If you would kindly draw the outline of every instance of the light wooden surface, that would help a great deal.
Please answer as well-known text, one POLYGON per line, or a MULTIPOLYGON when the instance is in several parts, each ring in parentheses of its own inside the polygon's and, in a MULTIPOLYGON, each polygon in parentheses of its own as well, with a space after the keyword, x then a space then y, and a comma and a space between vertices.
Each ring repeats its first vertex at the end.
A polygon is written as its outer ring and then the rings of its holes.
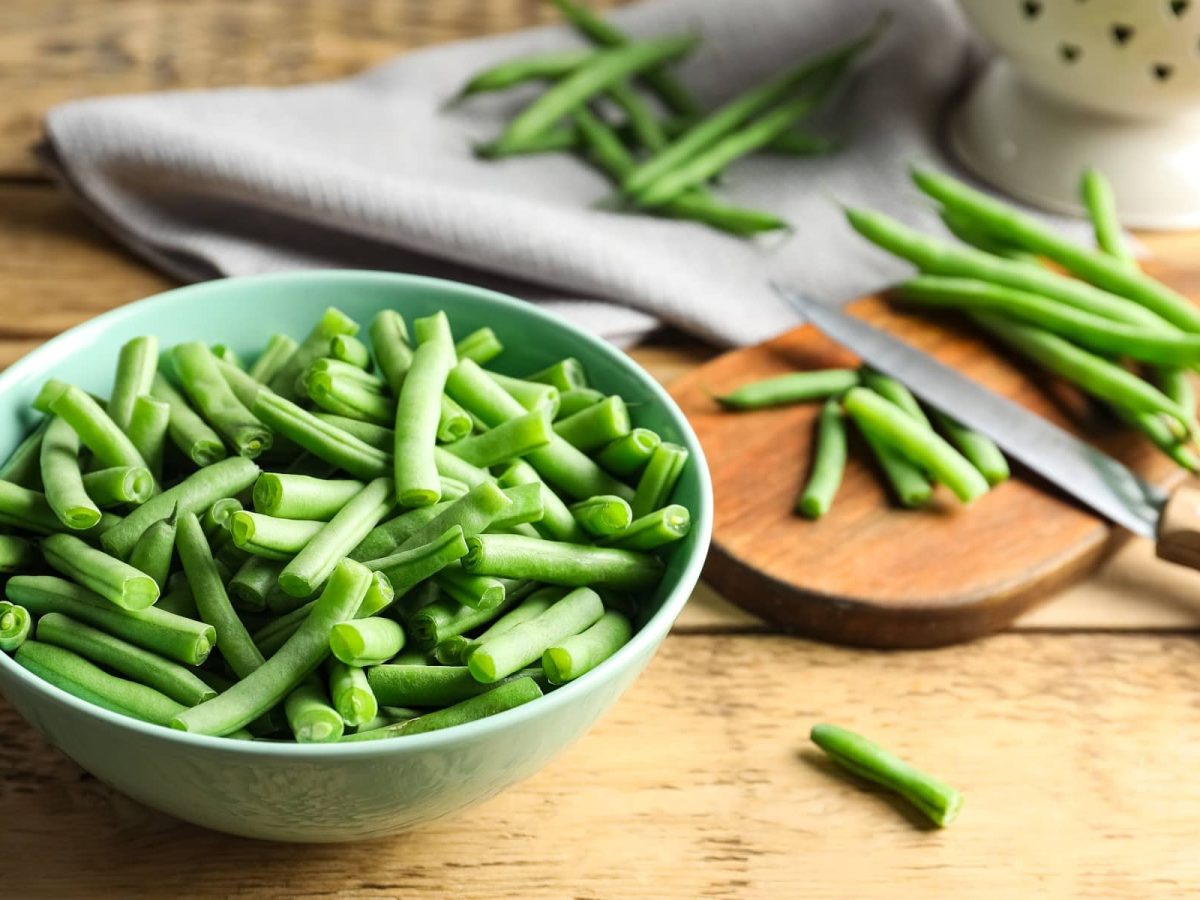
MULTIPOLYGON (((1200 802, 1196 691, 1200 659, 1191 631, 1200 621, 1196 576, 1153 563, 1144 542, 1131 542, 1094 576, 1022 621, 1024 630, 945 650, 905 653, 851 651, 770 635, 760 621, 723 603, 703 586, 648 671, 596 730, 542 773, 475 811, 411 835, 347 847, 288 847, 227 838, 168 820, 122 798, 87 776, 33 734, 0 701, 0 898, 234 897, 940 897, 1174 897, 1194 892, 1200 874, 1193 843, 1200 802), (968 802, 960 822, 945 832, 926 830, 890 801, 814 762, 804 739, 810 723, 827 719, 866 731, 964 790, 968 802)), ((41 112, 54 102, 91 93, 254 81, 283 84, 348 73, 408 46, 549 21, 553 16, 536 0, 254 0, 10 0, 0 5, 0 323, 0 366, 50 336, 103 310, 169 286, 166 280, 128 258, 40 180, 26 151, 41 112)), ((667 380, 714 355, 709 349, 672 337, 634 353, 667 380)), ((1155 239, 1151 245, 1162 262, 1187 274, 1194 263, 1184 240, 1155 239)))

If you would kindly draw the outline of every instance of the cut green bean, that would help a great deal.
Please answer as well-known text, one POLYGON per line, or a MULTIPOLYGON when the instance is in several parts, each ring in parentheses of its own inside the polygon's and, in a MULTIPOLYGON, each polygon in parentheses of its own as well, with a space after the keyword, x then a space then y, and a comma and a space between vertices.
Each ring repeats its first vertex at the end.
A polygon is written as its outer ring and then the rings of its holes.
POLYGON ((261 611, 266 609, 267 597, 276 583, 283 566, 282 561, 268 559, 260 556, 251 556, 238 569, 227 585, 227 590, 234 605, 240 609, 251 611, 261 611))
POLYGON ((601 449, 595 458, 599 464, 614 475, 629 478, 637 475, 643 470, 662 440, 657 433, 647 428, 634 428, 629 434, 617 439, 601 449))
POLYGON ((366 671, 359 667, 347 665, 336 659, 331 659, 328 665, 329 694, 337 713, 347 726, 354 727, 365 726, 373 721, 379 713, 379 705, 369 683, 366 671))
POLYGON ((176 531, 176 518, 172 516, 152 523, 139 538, 129 555, 129 565, 151 577, 158 586, 161 592, 166 589, 174 551, 176 531))
POLYGON ((391 510, 395 501, 394 485, 390 478, 378 478, 368 484, 327 523, 284 568, 279 577, 279 586, 292 597, 307 597, 314 593, 330 575, 340 559, 350 553, 391 510))
POLYGON ((486 609, 463 604, 449 596, 444 596, 425 606, 414 614, 407 623, 408 632, 417 646, 427 648, 439 646, 450 637, 458 636, 493 621, 515 606, 518 598, 514 594, 506 595, 500 604, 486 609))
POLYGON ((219 434, 193 410, 185 397, 166 381, 161 374, 155 374, 151 390, 152 397, 169 407, 168 437, 194 463, 200 467, 209 466, 225 458, 228 454, 219 434))
POLYGON ((479 644, 468 657, 467 664, 472 675, 479 681, 486 684, 493 683, 540 659, 545 651, 569 637, 581 633, 600 620, 604 613, 603 605, 597 593, 586 587, 580 587, 566 595, 540 614, 495 637, 479 644))
POLYGON ((334 359, 348 364, 363 370, 369 370, 371 363, 370 353, 366 345, 356 337, 346 334, 334 335, 330 342, 329 355, 334 359))
POLYGON ((346 737, 342 741, 354 741, 384 739, 399 736, 405 736, 453 727, 494 715, 535 700, 544 695, 533 677, 522 677, 502 684, 484 693, 449 707, 389 726, 369 731, 361 731, 346 737))
POLYGON ((633 520, 632 510, 628 502, 622 498, 609 495, 600 495, 574 504, 569 508, 572 514, 583 529, 592 536, 601 537, 615 535, 627 529, 633 520))
POLYGON ((206 421, 234 447, 241 456, 253 459, 272 446, 273 433, 241 403, 228 384, 207 344, 196 341, 176 345, 170 353, 184 392, 206 421))
POLYGON ((307 395, 320 407, 330 413, 344 417, 358 419, 381 425, 391 424, 395 415, 395 400, 354 379, 327 372, 310 370, 304 381, 307 395))
POLYGON ((295 633, 311 612, 317 600, 313 598, 292 610, 280 615, 253 633, 252 637, 256 645, 265 658, 269 658, 295 633))
POLYGON ((396 552, 404 542, 426 524, 451 505, 452 501, 443 501, 430 507, 423 507, 407 511, 376 526, 348 555, 357 561, 381 558, 396 552))
POLYGON ((276 334, 271 337, 248 371, 250 377, 263 384, 269 383, 272 379, 294 354, 300 345, 290 336, 283 334, 276 334))
POLYGON ((480 610, 491 610, 499 607, 506 601, 507 587, 505 581, 497 578, 465 572, 457 561, 442 569, 434 579, 444 595, 461 604, 480 610))
MULTIPOLYGON (((816 426, 815 451, 809 477, 797 501, 796 510, 804 516, 815 520, 827 513, 842 482, 847 455, 847 437, 843 411, 839 401, 831 398, 825 401, 816 426)), ((635 549, 653 549, 641 545, 635 549)), ((623 541, 616 546, 629 546, 623 541)), ((678 507, 687 516, 686 508, 678 507)))
POLYGON ((448 336, 449 328, 443 312, 431 318, 439 324, 418 319, 415 328, 429 327, 433 337, 419 344, 400 390, 396 408, 393 469, 397 501, 405 507, 426 506, 438 502, 441 495, 440 484, 434 452, 440 415, 440 402, 448 373, 455 365, 454 346, 448 336))
POLYGON ((120 518, 105 512, 96 525, 85 531, 77 531, 67 528, 50 507, 43 493, 0 479, 0 524, 13 526, 40 534, 47 534, 68 531, 91 538, 107 531, 121 522, 120 518))
POLYGON ((292 402, 267 390, 261 390, 255 401, 253 413, 276 433, 285 437, 311 454, 344 470, 356 478, 365 480, 378 477, 390 469, 388 454, 373 447, 343 430, 326 422, 292 402))
POLYGON ((147 469, 147 464, 128 437, 112 420, 100 405, 86 392, 74 385, 70 385, 55 379, 49 379, 34 400, 34 407, 43 413, 52 413, 64 420, 74 429, 83 445, 91 450, 96 461, 103 467, 120 466, 136 466, 147 469))
POLYGON ((533 526, 542 534, 554 540, 576 543, 586 543, 587 535, 561 498, 543 482, 536 471, 527 463, 522 460, 517 460, 506 467, 496 482, 508 490, 519 486, 538 485, 544 515, 533 526))
POLYGON ((473 430, 474 424, 469 414, 450 398, 444 395, 441 398, 441 406, 437 431, 437 441, 444 443, 449 443, 466 438, 473 430))
POLYGON ((253 491, 253 502, 256 512, 279 518, 327 521, 366 486, 361 481, 321 479, 300 475, 262 473, 255 483, 253 491))
POLYGON ((990 485, 994 486, 1008 479, 1011 473, 1007 461, 998 446, 989 438, 968 428, 940 411, 934 410, 933 414, 939 427, 951 442, 980 472, 990 485))
POLYGON ((456 343, 456 356, 460 359, 471 359, 479 365, 485 365, 503 352, 504 346, 495 333, 490 327, 484 326, 471 333, 456 343))
POLYGON ((866 422, 856 421, 859 430, 880 467, 897 501, 906 508, 917 508, 923 506, 931 500, 933 493, 933 485, 921 469, 888 443, 866 422))
POLYGON ((627 550, 646 551, 654 550, 683 538, 689 533, 691 523, 690 514, 687 508, 676 504, 670 504, 634 520, 624 529, 603 539, 603 545, 627 550))
POLYGON ((41 442, 41 473, 47 502, 61 522, 68 528, 75 530, 86 530, 98 524, 102 512, 86 491, 79 459, 80 443, 77 433, 64 418, 53 416, 41 442))
POLYGON ((585 630, 547 648, 542 655, 542 667, 550 684, 561 684, 574 680, 590 671, 610 657, 629 641, 632 634, 632 627, 628 618, 619 612, 607 611, 592 625, 585 630))
POLYGON ((630 501, 634 517, 641 517, 667 503, 689 458, 689 450, 679 445, 664 441, 654 451, 638 482, 635 494, 630 501))
POLYGON ((524 408, 530 411, 545 410, 552 418, 556 416, 560 402, 559 390, 552 385, 516 378, 487 370, 483 370, 489 378, 498 385, 524 408))
POLYGON ((449 653, 453 647, 455 657, 448 661, 443 661, 443 665, 457 665, 464 664, 474 648, 485 641, 510 631, 518 625, 539 615, 568 593, 565 588, 547 587, 533 592, 516 606, 494 621, 490 626, 474 639, 468 639, 459 635, 447 636, 437 643, 439 648, 448 645, 442 651, 449 653))
POLYGON ((850 389, 843 401, 847 412, 882 440, 950 488, 963 503, 970 503, 988 491, 988 483, 974 466, 929 427, 921 423, 889 401, 873 391, 862 387, 850 389))
POLYGON ((367 668, 368 681, 380 705, 425 708, 445 707, 485 693, 490 689, 490 685, 478 682, 466 667, 436 666, 413 664, 390 664, 367 668))
POLYGON ((531 451, 547 446, 556 427, 552 425, 545 411, 539 410, 506 421, 480 434, 467 437, 446 446, 448 452, 478 467, 485 468, 527 455, 531 451))
POLYGON ((504 578, 526 579, 567 586, 597 585, 623 590, 636 590, 652 588, 660 581, 663 567, 661 561, 651 555, 625 550, 540 540, 519 535, 485 534, 467 538, 468 552, 460 561, 467 573, 504 578))
POLYGON ((573 357, 567 357, 545 368, 526 376, 524 380, 548 384, 558 389, 562 394, 572 390, 588 388, 589 384, 583 365, 579 360, 573 357))
POLYGON ((177 507, 180 512, 201 513, 218 500, 237 495, 251 486, 260 473, 259 467, 251 460, 235 457, 218 462, 201 469, 173 487, 155 496, 134 510, 119 523, 106 530, 101 537, 102 544, 110 552, 119 557, 126 557, 149 524, 169 516, 177 507))
POLYGON ((194 513, 182 511, 177 518, 177 549, 201 619, 216 630, 217 646, 223 658, 237 676, 244 679, 263 664, 263 658, 231 603, 200 525, 194 513))
POLYGON ((541 522, 545 513, 543 485, 531 483, 505 488, 504 493, 511 500, 511 505, 502 510, 491 522, 488 529, 496 531, 505 531, 525 524, 541 522))
POLYGON ((561 421, 569 418, 605 400, 606 396, 603 392, 590 388, 575 388, 560 394, 559 408, 556 417, 556 421, 561 421))
POLYGON ((629 433, 631 426, 626 404, 621 397, 613 395, 553 424, 554 431, 567 442, 584 451, 596 450, 629 433))
POLYGON ((316 678, 310 677, 305 679, 287 695, 284 705, 285 713, 289 727, 298 743, 316 743, 336 741, 343 736, 345 724, 339 713, 330 703, 323 685, 316 678))
POLYGON ((13 652, 23 644, 29 636, 32 626, 32 617, 25 607, 6 601, 0 601, 0 651, 13 652))
POLYGON ((203 734, 223 735, 237 730, 274 707, 322 663, 329 655, 329 634, 334 625, 352 619, 371 582, 371 573, 360 564, 344 559, 337 564, 320 597, 295 633, 257 669, 214 699, 176 716, 171 723, 172 727, 203 734))
POLYGON ((117 427, 128 433, 132 419, 134 406, 137 397, 149 393, 158 365, 158 339, 152 335, 134 338, 123 345, 119 353, 113 386, 107 405, 108 415, 117 427))
POLYGON ((369 329, 372 345, 379 368, 394 395, 399 396, 404 379, 412 363, 413 353, 410 346, 408 332, 402 317, 395 310, 386 309, 380 311, 373 320, 369 329))
POLYGON ((54 612, 59 612, 151 651, 189 665, 200 665, 206 660, 216 641, 216 631, 207 624, 154 607, 133 611, 119 609, 100 596, 80 586, 53 576, 16 575, 10 578, 6 586, 6 593, 9 600, 25 607, 33 614, 39 616, 54 612))
POLYGON ((55 534, 43 539, 41 546, 43 556, 52 568, 101 596, 116 606, 128 610, 142 610, 154 604, 160 595, 159 587, 152 577, 113 557, 92 547, 73 535, 55 534))
POLYGON ((222 343, 212 345, 211 349, 214 357, 219 360, 244 371, 246 367, 235 350, 231 347, 222 343))
POLYGON ((859 373, 850 369, 829 369, 811 371, 795 372, 749 383, 716 398, 725 407, 740 410, 756 410, 773 406, 823 400, 839 396, 860 383, 859 373))
POLYGON ((17 446, 0 468, 0 480, 26 488, 40 486, 40 457, 42 440, 52 418, 46 416, 17 446))
POLYGON ((392 584, 397 597, 401 597, 420 583, 433 576, 464 556, 468 548, 460 526, 455 525, 428 543, 379 558, 363 562, 370 570, 383 573, 392 584))
POLYGON ((188 668, 105 632, 82 623, 60 613, 49 613, 40 618, 37 625, 37 640, 67 649, 134 681, 159 691, 184 706, 194 706, 213 698, 217 693, 188 668))
POLYGON ((371 584, 356 616, 358 618, 365 618, 376 615, 391 606, 395 599, 395 589, 393 584, 384 572, 373 571, 371 584))
POLYGON ((326 310, 310 332, 292 354, 267 383, 272 392, 287 400, 297 399, 297 381, 313 361, 327 353, 332 339, 338 334, 357 335, 359 325, 344 313, 331 306, 326 310))
POLYGON ((929 170, 916 168, 912 172, 913 182, 924 192, 949 208, 959 210, 997 235, 1051 260, 1088 282, 1113 293, 1134 301, 1185 331, 1200 332, 1200 313, 1188 299, 1120 259, 1074 244, 1031 217, 947 175, 929 170))
POLYGON ((1080 195, 1092 225, 1097 246, 1106 254, 1132 268, 1137 265, 1123 238, 1122 231, 1116 211, 1116 205, 1111 185, 1097 169, 1087 168, 1081 177, 1080 186, 1080 195))
POLYGON ((149 469, 137 467, 112 467, 87 473, 82 478, 82 485, 87 494, 96 505, 102 508, 107 508, 124 504, 142 504, 152 495, 156 483, 149 469))
POLYGON ((940 781, 911 767, 897 757, 859 735, 834 725, 820 724, 812 727, 810 739, 836 762, 852 773, 882 786, 900 795, 934 823, 942 827, 950 825, 961 810, 963 799, 959 792, 940 781))
POLYGON ((385 453, 390 462, 390 456, 394 441, 394 432, 391 428, 378 425, 370 422, 325 412, 318 411, 314 414, 318 420, 332 426, 385 453))
POLYGON ((327 524, 319 520, 285 519, 242 510, 230 516, 229 529, 234 545, 256 557, 277 561, 288 561, 302 551, 327 524))
POLYGON ((0 535, 0 574, 7 574, 31 567, 38 557, 33 544, 24 538, 12 535, 0 535))
POLYGON ((379 665, 398 654, 405 644, 405 630, 393 619, 382 616, 357 619, 335 625, 331 630, 329 640, 332 653, 339 660, 347 665, 362 667, 379 665))
POLYGON ((38 641, 27 640, 17 649, 14 658, 17 663, 54 686, 76 697, 108 710, 159 725, 166 725, 186 708, 160 692, 144 685, 108 674, 79 655, 63 648, 38 641))
POLYGON ((514 504, 503 490, 493 483, 486 482, 472 488, 465 496, 454 502, 437 515, 415 530, 398 546, 398 550, 407 550, 427 543, 454 526, 461 527, 465 536, 469 537, 484 532, 496 518, 507 514, 514 504))
POLYGON ((127 431, 131 441, 145 460, 152 476, 156 481, 161 478, 164 455, 170 424, 171 407, 146 393, 135 398, 130 424, 127 431))

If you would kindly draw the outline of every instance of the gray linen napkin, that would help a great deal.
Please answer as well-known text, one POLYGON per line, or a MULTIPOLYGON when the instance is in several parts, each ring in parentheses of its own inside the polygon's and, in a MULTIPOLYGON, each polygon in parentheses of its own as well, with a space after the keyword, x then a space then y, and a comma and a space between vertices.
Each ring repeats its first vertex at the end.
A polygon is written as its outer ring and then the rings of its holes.
POLYGON ((871 205, 926 228, 939 228, 906 180, 905 165, 915 159, 943 162, 936 135, 945 104, 970 67, 973 43, 951 0, 896 3, 874 0, 660 0, 617 12, 614 19, 636 37, 697 32, 704 40, 680 71, 681 78, 706 106, 715 104, 759 80, 864 32, 884 8, 892 8, 895 21, 821 126, 848 146, 830 158, 802 159, 760 155, 733 166, 719 192, 733 202, 780 213, 796 226, 793 233, 751 241, 737 240, 695 224, 603 211, 593 205, 612 192, 606 179, 568 153, 486 162, 472 156, 472 144, 492 138, 534 93, 533 89, 477 98, 447 111, 442 106, 474 71, 511 57, 579 45, 578 37, 559 27, 442 46, 410 54, 345 81, 282 89, 247 88, 102 98, 66 103, 48 113, 43 157, 62 182, 124 243, 176 277, 191 280, 302 267, 362 267, 441 275, 490 286, 547 304, 586 328, 624 344, 664 322, 718 343, 752 343, 792 326, 796 318, 768 289, 769 278, 787 282, 831 303, 848 300, 890 282, 905 269, 855 236, 844 222, 836 202, 871 205))

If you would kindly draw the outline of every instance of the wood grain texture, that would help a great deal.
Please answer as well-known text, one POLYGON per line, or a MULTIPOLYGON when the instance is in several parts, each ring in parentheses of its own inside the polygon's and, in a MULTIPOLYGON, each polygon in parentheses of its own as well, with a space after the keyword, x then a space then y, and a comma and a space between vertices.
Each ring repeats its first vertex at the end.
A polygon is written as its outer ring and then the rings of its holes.
MULTIPOLYGON (((671 391, 698 432, 713 474, 716 517, 706 577, 723 594, 780 627, 829 640, 868 646, 932 646, 968 639, 1003 628, 1031 606, 1087 572, 1124 534, 1030 473, 1023 472, 966 508, 941 485, 927 509, 907 510, 896 507, 868 449, 857 441, 831 513, 814 523, 795 515, 794 502, 807 474, 819 404, 804 404, 752 412, 726 412, 711 397, 750 382, 794 371, 858 365, 858 360, 812 328, 800 328, 759 346, 732 351, 672 383, 671 391)), ((990 388, 1088 440, 1152 482, 1163 485, 1179 481, 1182 474, 1141 436, 1119 425, 1083 397, 987 341, 958 319, 906 312, 878 297, 852 303, 849 310, 990 388)))
POLYGON ((85 775, 0 707, 0 850, 6 875, 0 894, 14 898, 245 897, 738 898, 1015 897, 1165 898, 1191 892, 1200 876, 1200 860, 1193 850, 1196 810, 1200 808, 1200 723, 1193 700, 1200 666, 1193 639, 1185 637, 1003 635, 968 646, 923 653, 852 651, 779 637, 670 636, 644 676, 585 739, 532 779, 477 809, 406 836, 343 846, 293 846, 237 840, 178 823, 124 799, 85 775), (864 732, 964 791, 967 802, 958 823, 943 832, 927 828, 892 799, 832 768, 808 748, 807 729, 817 721, 833 721, 864 732))

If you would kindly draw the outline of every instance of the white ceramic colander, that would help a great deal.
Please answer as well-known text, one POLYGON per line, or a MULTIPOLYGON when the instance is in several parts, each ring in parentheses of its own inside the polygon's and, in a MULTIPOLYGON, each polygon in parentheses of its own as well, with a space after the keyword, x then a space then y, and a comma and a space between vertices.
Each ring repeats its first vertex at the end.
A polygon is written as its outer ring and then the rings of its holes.
POLYGON ((1112 180, 1124 225, 1155 229, 1200 228, 1200 0, 960 0, 972 21, 1000 52, 953 115, 950 130, 951 145, 968 167, 986 180, 1020 198, 1056 211, 1078 212, 1077 185, 1082 167, 1097 166, 1112 180))

